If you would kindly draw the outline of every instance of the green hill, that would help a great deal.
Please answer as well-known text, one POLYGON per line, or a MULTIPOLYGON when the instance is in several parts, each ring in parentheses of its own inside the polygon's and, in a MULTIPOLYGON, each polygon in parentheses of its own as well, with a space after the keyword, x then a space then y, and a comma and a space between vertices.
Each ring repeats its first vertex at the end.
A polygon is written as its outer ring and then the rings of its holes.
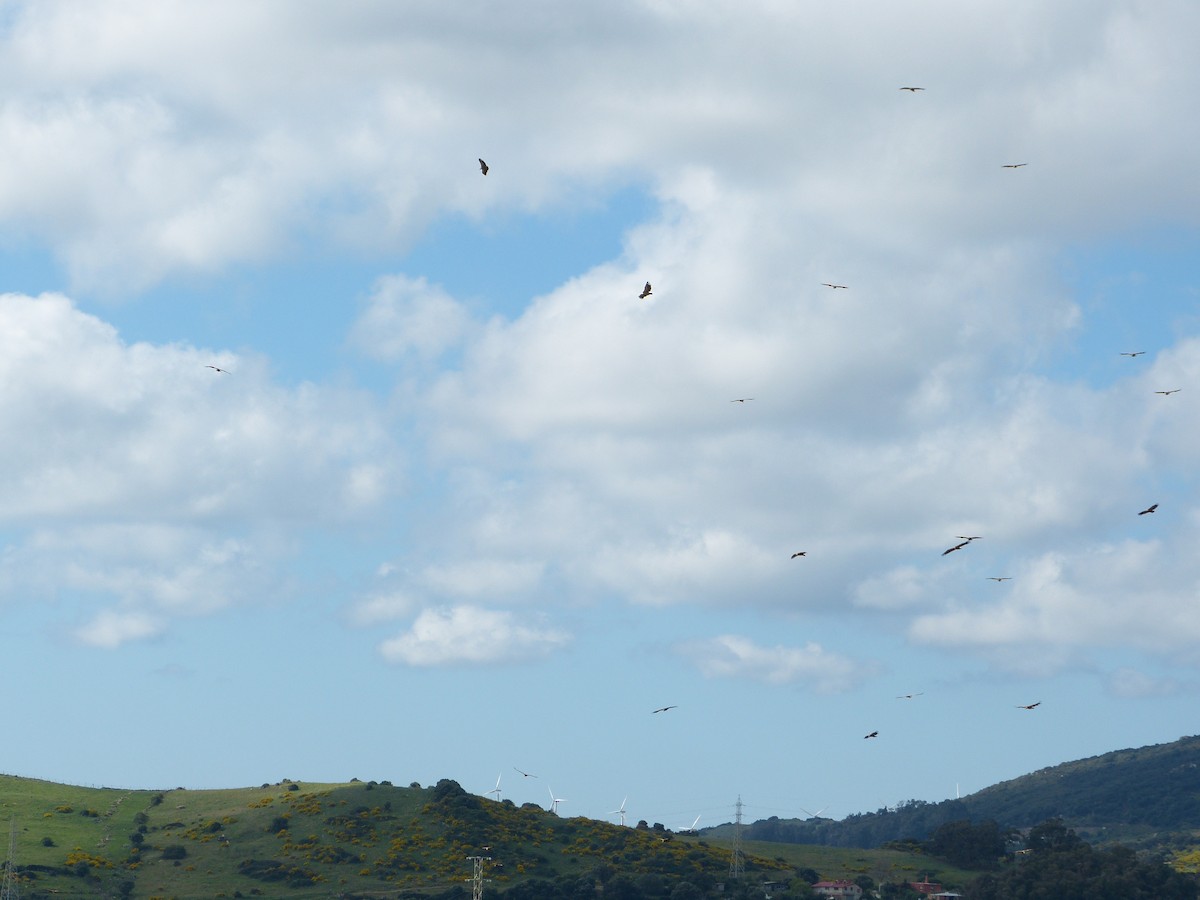
MULTIPOLYGON (((486 857, 487 895, 522 900, 595 895, 600 884, 604 896, 714 896, 731 869, 732 825, 675 835, 661 828, 629 828, 583 818, 560 818, 531 803, 520 807, 468 794, 454 781, 444 780, 430 788, 355 781, 337 784, 282 782, 244 789, 151 791, 77 787, 0 775, 0 821, 12 822, 15 866, 22 898, 77 897, 183 898, 470 897, 471 857, 486 857)), ((933 804, 913 800, 897 808, 835 820, 763 820, 747 826, 743 833, 748 881, 795 885, 791 894, 804 895, 798 876, 900 883, 927 875, 954 888, 968 884, 977 873, 956 869, 921 852, 919 847, 885 843, 927 838, 944 823, 991 820, 1021 830, 1055 817, 1091 841, 1182 851, 1175 861, 1200 860, 1200 740, 1192 736, 1169 744, 1114 752, 1045 769, 956 800, 933 804)))
MULTIPOLYGON (((610 896, 619 896, 620 879, 637 879, 644 896, 654 886, 694 885, 697 897, 711 894, 728 875, 732 851, 727 843, 655 829, 621 827, 583 818, 561 818, 531 804, 520 807, 468 794, 446 779, 433 788, 397 787, 387 782, 317 784, 288 781, 247 789, 144 791, 76 787, 0 775, 0 812, 15 828, 14 862, 22 898, 77 897, 185 898, 256 897, 470 897, 471 856, 487 856, 488 896, 550 897, 584 895, 597 883, 608 883, 610 896)), ((771 844, 769 856, 748 848, 745 868, 750 881, 788 882, 800 868, 811 867, 825 877, 909 877, 929 860, 898 852, 866 853, 783 847, 771 844)))
MULTIPOLYGON (((960 799, 934 803, 912 800, 896 808, 849 816, 841 821, 822 819, 761 820, 746 827, 746 835, 758 840, 854 847, 880 847, 886 842, 928 838, 940 825, 960 820, 992 820, 1007 828, 1025 829, 1057 817, 1083 837, 1095 843, 1122 842, 1134 846, 1168 848, 1197 844, 1200 833, 1200 737, 1192 736, 1166 744, 1117 751, 1048 768, 995 785, 960 799)), ((732 825, 703 830, 713 838, 732 834, 732 825)))
POLYGON ((453 782, 441 782, 436 788, 396 787, 388 783, 304 784, 288 781, 251 789, 158 792, 79 788, 1 776, 2 813, 17 825, 16 862, 23 880, 22 897, 110 895, 140 897, 277 897, 351 895, 396 896, 400 890, 435 893, 460 884, 473 872, 468 856, 492 856, 496 863, 487 876, 499 884, 584 870, 598 861, 600 854, 630 855, 640 870, 663 868, 717 872, 728 861, 657 841, 648 833, 591 822, 585 828, 535 807, 517 808, 510 802, 494 803, 465 793, 453 782))

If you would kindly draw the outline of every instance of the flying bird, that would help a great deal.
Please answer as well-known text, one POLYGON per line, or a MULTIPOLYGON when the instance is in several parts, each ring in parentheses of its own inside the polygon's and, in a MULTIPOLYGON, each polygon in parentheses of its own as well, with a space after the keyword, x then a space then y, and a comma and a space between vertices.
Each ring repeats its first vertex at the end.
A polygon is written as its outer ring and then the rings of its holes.
POLYGON ((864 736, 864 739, 869 739, 874 738, 878 736, 878 731, 874 731, 864 736))
POLYGON ((806 557, 807 553, 806 551, 798 551, 794 553, 789 558, 794 559, 798 557, 806 557))
POLYGON ((968 545, 971 541, 965 540, 960 543, 947 549, 948 550, 943 551, 942 556, 947 555, 952 552, 959 550, 964 547, 968 545))
POLYGON ((730 401, 730 402, 745 403, 745 402, 754 400, 756 398, 738 398, 730 401))
POLYGON ((525 772, 514 766, 514 769, 522 775, 527 778, 532 777, 539 777, 533 774, 525 772))
POLYGON ((651 283, 647 281, 642 291, 639 295, 639 299, 644 299, 652 294, 651 283))
POLYGON ((214 365, 206 365, 205 367, 212 369, 218 373, 225 374, 229 374, 229 370, 222 369, 214 365))
POLYGON ((1022 167, 1027 166, 1027 163, 1022 163, 1018 164, 1006 164, 1002 165, 1002 168, 1016 169, 1022 167))
POLYGON ((1136 351, 1132 352, 1121 352, 1120 355, 1127 356, 1132 358, 1136 357, 1145 353, 1145 351, 1136 351))
POLYGON ((822 283, 822 285, 834 289, 848 289, 848 286, 842 284, 826 283, 822 283))
POLYGON ((1154 391, 1155 393, 1160 395, 1167 396, 1180 391, 1182 389, 1173 389, 1169 390, 1154 391))
POLYGON ((974 540, 982 539, 982 536, 968 536, 958 535, 956 536, 959 540, 963 540, 969 543, 974 540))
POLYGON ((1006 580, 1011 580, 1011 576, 987 576, 987 580, 993 580, 998 582, 1002 582, 1006 580))
POLYGON ((1155 503, 1143 510, 1138 513, 1139 516, 1148 514, 1155 513, 1157 508, 1159 504, 1155 503))
POLYGON ((489 168, 488 164, 481 158, 478 161, 480 167, 481 173, 485 176, 488 174, 489 168))
POLYGON ((1019 705, 1015 708, 1018 708, 1027 710, 1031 710, 1041 705, 1041 700, 1032 704, 1026 705, 1019 705))
POLYGON ((914 699, 915 697, 922 696, 924 692, 917 692, 904 695, 899 695, 896 699, 914 699))
POLYGON ((652 714, 655 714, 667 711, 672 709, 677 708, 677 705, 669 705, 671 706, 666 706, 653 710, 652 709, 652 714))
POLYGON ((922 87, 914 87, 906 86, 904 87, 900 87, 899 90, 912 92, 923 91, 926 89, 922 87))

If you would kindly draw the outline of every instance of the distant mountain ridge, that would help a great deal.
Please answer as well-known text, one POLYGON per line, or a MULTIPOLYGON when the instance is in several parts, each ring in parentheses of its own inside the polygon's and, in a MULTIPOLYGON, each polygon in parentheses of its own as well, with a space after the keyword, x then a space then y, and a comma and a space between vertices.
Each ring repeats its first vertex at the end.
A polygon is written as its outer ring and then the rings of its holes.
MULTIPOLYGON (((868 848, 911 838, 924 840, 946 822, 994 820, 1003 827, 1024 829, 1057 817, 1087 840, 1102 843, 1119 840, 1130 845, 1154 846, 1172 843, 1172 835, 1180 835, 1180 842, 1195 842, 1189 833, 1200 829, 1200 736, 1187 736, 1169 743, 1115 751, 1050 767, 994 785, 963 798, 932 803, 913 799, 893 809, 852 815, 842 820, 767 818, 744 827, 745 839, 868 848)), ((717 838, 732 833, 732 824, 701 830, 717 838)))

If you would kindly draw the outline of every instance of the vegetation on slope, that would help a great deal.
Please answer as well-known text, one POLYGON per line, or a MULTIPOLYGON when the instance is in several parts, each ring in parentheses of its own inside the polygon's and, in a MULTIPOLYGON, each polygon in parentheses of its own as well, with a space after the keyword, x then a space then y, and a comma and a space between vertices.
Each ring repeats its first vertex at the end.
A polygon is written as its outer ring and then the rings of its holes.
MULTIPOLYGON (((288 780, 254 789, 211 791, 131 791, 79 788, 0 775, 0 809, 16 824, 16 863, 23 898, 57 896, 175 897, 416 896, 443 893, 454 896, 472 874, 471 856, 489 856, 488 877, 494 891, 530 882, 608 876, 658 876, 708 889, 729 870, 728 850, 677 839, 664 830, 626 828, 586 819, 563 819, 529 803, 522 807, 469 795, 454 781, 444 780, 432 788, 397 788, 388 783, 300 784, 288 780)), ((757 874, 788 870, 785 863, 750 858, 747 868, 757 874)))
POLYGON ((1054 897, 1060 900, 1195 900, 1200 893, 1195 879, 1175 871, 1162 863, 1138 858, 1135 852, 1125 847, 1095 849, 1058 821, 1049 821, 1031 829, 1026 852, 1016 858, 999 873, 982 875, 970 888, 971 900, 1022 900, 1030 898, 1054 897))
MULTIPOLYGON (((878 847, 890 841, 928 838, 937 828, 951 822, 993 820, 1006 827, 1025 829, 1053 818, 1061 818, 1087 840, 1099 843, 1123 842, 1136 847, 1183 850, 1193 845, 1200 830, 1200 737, 1186 737, 1168 744, 1118 751, 1049 768, 987 788, 967 797, 935 803, 911 800, 896 807, 848 817, 840 822, 827 819, 783 820, 774 817, 745 826, 749 839, 865 848, 878 847)), ((729 836, 733 827, 728 825, 702 831, 713 836, 729 836)))

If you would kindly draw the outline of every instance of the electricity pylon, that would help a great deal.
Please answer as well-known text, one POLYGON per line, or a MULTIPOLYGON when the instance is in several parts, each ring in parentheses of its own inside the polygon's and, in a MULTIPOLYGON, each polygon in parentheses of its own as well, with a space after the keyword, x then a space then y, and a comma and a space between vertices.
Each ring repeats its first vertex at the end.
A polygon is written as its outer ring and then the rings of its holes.
POLYGON ((491 857, 474 856, 467 858, 473 862, 472 895, 472 900, 482 900, 484 880, 483 875, 483 862, 490 861, 491 857))
POLYGON ((15 818, 11 823, 8 855, 4 868, 3 879, 0 883, 0 900, 19 900, 19 891, 17 883, 17 876, 15 870, 15 847, 16 829, 15 818))
POLYGON ((744 875, 744 855, 742 847, 742 810, 743 804, 739 794, 736 807, 734 838, 730 871, 730 879, 734 881, 742 879, 744 875))

